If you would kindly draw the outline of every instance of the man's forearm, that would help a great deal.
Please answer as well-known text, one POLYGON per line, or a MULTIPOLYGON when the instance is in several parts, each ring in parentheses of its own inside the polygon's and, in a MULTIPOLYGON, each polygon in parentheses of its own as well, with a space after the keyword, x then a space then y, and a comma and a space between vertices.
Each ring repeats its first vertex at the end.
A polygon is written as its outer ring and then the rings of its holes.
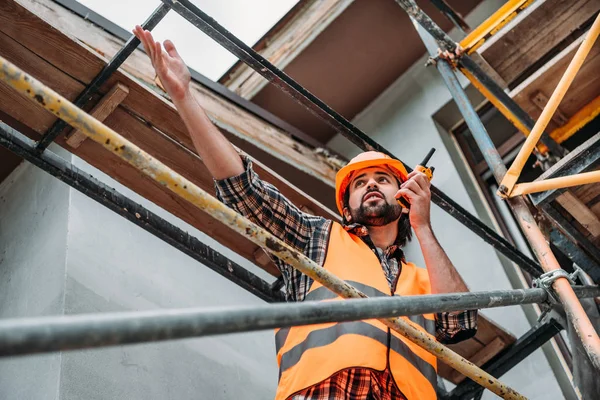
POLYGON ((463 292, 468 291, 468 288, 434 235, 430 225, 415 229, 415 233, 419 242, 424 257, 430 280, 432 293, 442 293, 463 292))
POLYGON ((241 174, 244 170, 243 162, 233 146, 214 125, 210 120, 189 90, 181 99, 173 99, 175 105, 191 137, 197 152, 213 177, 218 180, 223 179, 241 174))

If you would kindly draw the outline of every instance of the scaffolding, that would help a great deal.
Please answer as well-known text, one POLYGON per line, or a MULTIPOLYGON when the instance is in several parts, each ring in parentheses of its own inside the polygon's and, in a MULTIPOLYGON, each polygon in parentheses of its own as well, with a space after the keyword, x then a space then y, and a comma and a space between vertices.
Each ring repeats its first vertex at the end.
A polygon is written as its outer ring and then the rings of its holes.
MULTIPOLYGON (((209 267, 264 300, 275 303, 283 301, 279 282, 271 285, 138 204, 67 163, 46 148, 68 124, 184 199, 342 297, 358 300, 322 303, 280 304, 231 310, 203 310, 195 309, 35 318, 0 321, 0 356, 27 354, 173 339, 329 322, 342 322, 376 318, 471 379, 453 390, 452 396, 472 396, 478 389, 477 384, 508 400, 525 397, 496 379, 563 328, 555 319, 545 318, 508 351, 483 370, 441 344, 418 328, 406 317, 425 313, 528 304, 553 304, 561 302, 595 368, 600 369, 600 340, 578 299, 600 297, 599 286, 575 286, 576 274, 570 275, 560 267, 530 210, 525 194, 600 181, 597 171, 528 184, 515 184, 526 159, 541 139, 545 149, 560 158, 565 151, 543 131, 600 31, 599 15, 541 118, 535 123, 468 55, 504 24, 532 2, 512 0, 462 41, 456 43, 410 0, 396 0, 411 18, 500 186, 501 194, 513 210, 539 262, 533 261, 439 190, 432 185, 432 201, 534 277, 537 288, 517 290, 387 298, 371 298, 328 272, 269 233, 225 206, 212 196, 103 124, 81 110, 140 43, 133 36, 72 103, 0 56, 0 79, 22 94, 60 118, 37 143, 5 124, 0 124, 0 144, 209 267), (455 75, 454 68, 461 70, 517 128, 529 134, 518 159, 508 171, 455 75), (438 57, 438 48, 455 53, 457 58, 447 59, 438 57)), ((161 4, 142 26, 150 31, 172 9, 362 149, 379 151, 396 157, 188 1, 162 0, 161 4)))

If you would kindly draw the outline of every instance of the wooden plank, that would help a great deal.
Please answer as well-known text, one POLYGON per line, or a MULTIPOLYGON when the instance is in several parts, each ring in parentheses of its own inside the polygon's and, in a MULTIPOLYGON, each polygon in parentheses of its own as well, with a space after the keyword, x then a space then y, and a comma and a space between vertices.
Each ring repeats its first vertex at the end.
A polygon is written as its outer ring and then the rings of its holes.
POLYGON ((578 198, 570 191, 568 190, 556 198, 556 201, 578 221, 594 238, 600 236, 600 219, 578 198))
MULTIPOLYGON (((91 111, 90 114, 99 121, 104 121, 117 107, 125 98, 129 94, 129 89, 124 85, 117 83, 98 103, 91 111)), ((66 142, 71 148, 77 148, 88 138, 85 134, 78 130, 76 130, 67 135, 66 142)))
POLYGON ((505 26, 477 50, 508 84, 513 82, 530 67, 578 28, 600 10, 600 2, 596 0, 537 0, 536 2, 505 26))
MULTIPOLYGON (((114 157, 108 157, 106 151, 85 141, 74 153, 146 198, 211 236, 223 244, 235 250, 245 258, 254 261, 254 255, 258 247, 180 199, 175 197, 159 185, 153 184, 145 177, 114 157)), ((214 188, 212 179, 198 156, 179 143, 169 138, 153 127, 142 122, 123 107, 118 107, 106 121, 108 125, 207 191, 213 192, 214 188)), ((83 84, 74 79, 5 35, 0 33, 0 45, 7 43, 0 51, 9 60, 15 62, 33 75, 69 97, 74 98, 83 88, 83 84), (52 82, 48 81, 47 77, 52 77, 52 82)), ((53 116, 0 83, 0 91, 3 100, 0 105, 1 110, 40 134, 46 131, 55 120, 53 116)), ((256 167, 264 179, 279 186, 292 201, 328 216, 324 208, 283 180, 267 168, 262 167, 257 162, 256 167)), ((273 274, 278 275, 275 265, 271 262, 263 268, 273 274)), ((64 138, 56 142, 65 146, 64 138)), ((130 84, 140 87, 135 81, 130 80, 130 84)))
MULTIPOLYGON (((510 92, 510 96, 527 112, 535 119, 539 118, 542 110, 530 100, 538 91, 548 96, 552 94, 557 85, 582 41, 585 35, 583 35, 562 51, 518 86, 510 92)), ((571 118, 582 108, 595 99, 600 93, 600 56, 600 41, 596 41, 580 70, 575 77, 571 86, 560 104, 560 108, 563 118, 571 118)), ((548 127, 549 132, 560 126, 552 120, 548 127)))
MULTIPOLYGON (((299 54, 349 6, 355 0, 309 0, 302 9, 281 28, 267 40, 265 47, 259 50, 259 53, 277 67, 282 69, 286 66, 299 54)), ((226 78, 221 80, 225 86, 239 94, 243 98, 250 99, 268 83, 264 78, 244 63, 239 62, 226 78)))
MULTIPOLYGON (((497 344, 489 350, 488 357, 492 358, 504 349, 516 341, 515 337, 504 330, 492 321, 480 313, 478 319, 478 330, 475 337, 457 344, 448 345, 448 347, 462 356, 470 360, 477 354, 484 350, 486 346, 498 338, 502 341, 503 346, 498 348, 497 344)), ((438 363, 438 374, 444 378, 454 383, 458 383, 459 379, 462 380, 462 375, 454 375, 455 370, 442 363, 438 363)))
MULTIPOLYGON (((82 82, 89 82, 103 66, 105 58, 114 55, 122 45, 121 41, 49 0, 15 0, 0 2, 0 30, 71 76, 82 82)), ((194 94, 209 116, 222 130, 241 139, 251 147, 261 149, 299 171, 331 187, 333 193, 335 170, 321 160, 312 149, 292 139, 286 133, 233 104, 199 84, 193 83, 194 94)), ((127 60, 122 67, 104 87, 104 93, 117 82, 121 82, 130 88, 131 93, 123 102, 124 106, 166 134, 194 151, 193 144, 174 107, 165 94, 154 82, 155 74, 147 56, 137 49, 127 60), (137 80, 142 80, 146 85, 132 85, 137 80)))
MULTIPOLYGON (((487 344, 468 360, 478 366, 481 366, 492 359, 496 355, 506 347, 506 343, 504 341, 501 337, 495 337, 491 342, 487 344)), ((456 384, 462 382, 466 377, 459 372, 454 370, 451 377, 450 381, 456 384)))
MULTIPOLYGON (((536 91, 530 99, 533 104, 539 108, 540 112, 544 110, 549 100, 549 97, 541 91, 536 91)), ((552 119, 559 127, 565 125, 568 121, 568 119, 560 109, 561 108, 557 108, 553 114, 552 119)))

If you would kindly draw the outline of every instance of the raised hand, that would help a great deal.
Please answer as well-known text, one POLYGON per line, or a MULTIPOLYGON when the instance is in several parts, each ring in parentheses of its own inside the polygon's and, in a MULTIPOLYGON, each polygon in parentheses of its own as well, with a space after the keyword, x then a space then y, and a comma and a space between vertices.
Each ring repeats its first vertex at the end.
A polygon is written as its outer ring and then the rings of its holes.
POLYGON ((135 35, 142 43, 162 84, 169 95, 174 102, 184 99, 189 90, 189 86, 191 78, 188 68, 177 51, 173 43, 169 40, 164 41, 164 50, 159 42, 154 41, 151 33, 137 25, 133 31, 135 35))
POLYGON ((431 194, 430 189, 431 183, 424 173, 415 170, 409 174, 406 181, 400 185, 400 189, 395 196, 396 198, 403 196, 409 200, 411 206, 409 215, 412 228, 417 232, 421 227, 430 227, 430 214, 431 194))

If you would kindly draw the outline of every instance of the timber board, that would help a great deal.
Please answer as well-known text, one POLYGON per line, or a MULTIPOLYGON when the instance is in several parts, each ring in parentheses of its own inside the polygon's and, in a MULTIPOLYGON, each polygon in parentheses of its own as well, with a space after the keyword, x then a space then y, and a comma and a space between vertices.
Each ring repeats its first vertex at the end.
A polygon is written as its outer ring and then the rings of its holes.
MULTIPOLYGON (((81 82, 88 82, 104 64, 104 58, 112 57, 123 45, 121 41, 100 28, 93 25, 55 3, 48 0, 19 0, 0 3, 0 22, 4 21, 7 26, 0 25, 0 30, 6 31, 24 45, 81 82), (47 29, 32 33, 28 32, 39 27, 41 20, 46 21, 47 29), (49 36, 46 46, 40 45, 40 37, 49 36), (54 55, 64 47, 68 50, 60 57, 54 55), (20 21, 16 25, 11 19, 20 21), (86 54, 81 54, 84 49, 86 54)), ((200 84, 192 81, 192 87, 197 99, 212 120, 228 137, 235 136, 245 152, 251 154, 258 149, 270 156, 264 160, 274 165, 281 165, 273 160, 283 161, 292 168, 285 168, 285 179, 302 182, 303 174, 312 179, 312 185, 324 190, 307 190, 314 194, 325 195, 320 200, 333 206, 335 170, 305 145, 292 139, 288 134, 228 101, 200 84)), ((192 142, 175 109, 155 80, 155 73, 147 56, 141 50, 135 50, 121 68, 103 88, 104 93, 118 81, 122 81, 132 91, 122 104, 165 133, 195 152, 192 142), (127 81, 133 77, 143 85, 130 87, 127 81), (129 74, 120 74, 124 70, 129 74)))
MULTIPOLYGON (((540 117, 541 109, 530 100, 536 93, 541 92, 547 97, 551 96, 583 39, 583 35, 557 55, 512 91, 510 95, 518 104, 536 120, 540 117)), ((568 118, 571 118, 582 108, 600 95, 600 41, 596 41, 580 70, 575 77, 571 86, 557 108, 568 118)), ((553 119, 548 126, 547 131, 552 131, 559 126, 553 119)))
MULTIPOLYGON (((19 18, 12 19, 4 12, 0 12, 0 30, 3 40, 2 55, 70 99, 74 98, 83 88, 83 83, 78 79, 89 79, 84 68, 73 67, 91 64, 94 71, 102 67, 103 61, 85 48, 78 45, 25 10, 20 8, 19 18), (40 46, 34 38, 47 37, 46 45, 40 46), (27 47, 42 48, 42 57, 27 47), (57 47, 65 47, 65 52, 58 54, 57 47), (54 62, 50 64, 46 58, 50 58, 54 62), (69 62, 64 63, 63 54, 69 62), (10 34, 15 35, 18 40, 13 39, 10 34), (43 30, 52 32, 44 35, 43 30), (27 36, 29 32, 33 33, 33 37, 27 36), (80 55, 83 59, 72 58, 80 55), (72 48, 79 46, 77 52, 72 48), (67 73, 60 68, 68 69, 67 73)), ((182 124, 172 106, 164 99, 139 84, 125 73, 118 73, 104 87, 109 88, 117 80, 130 88, 129 98, 139 96, 135 103, 120 107, 115 113, 121 120, 118 130, 126 137, 128 131, 133 133, 128 138, 147 150, 154 156, 164 161, 207 191, 214 192, 213 182, 197 155, 181 145, 181 141, 191 141, 181 128, 182 124), (182 140, 172 140, 156 129, 152 128, 130 114, 137 114, 134 107, 141 107, 141 114, 148 109, 153 109, 157 115, 153 117, 158 123, 160 128, 178 126, 177 138, 182 140), (184 167, 174 163, 184 163, 184 167)), ((172 194, 166 194, 164 188, 148 186, 144 178, 109 157, 106 151, 97 146, 87 145, 74 153, 135 191, 198 228, 253 262, 257 246, 227 228, 204 216, 200 217, 194 207, 172 198, 172 194), (115 169, 116 164, 121 168, 115 169)), ((1 110, 41 134, 47 130, 56 119, 50 114, 6 87, 2 87, 3 100, 1 110)), ((256 169, 263 178, 279 187, 285 195, 297 204, 304 205, 317 213, 330 218, 336 216, 303 194, 258 162, 254 161, 256 169)), ((271 274, 279 274, 272 262, 266 268, 271 274)), ((1 2, 5 12, 7 4, 16 4, 1 2)), ((56 142, 64 146, 62 138, 56 142)))
POLYGON ((537 0, 482 45, 478 51, 490 65, 509 85, 523 74, 541 58, 547 54, 600 10, 600 0, 537 0))
MULTIPOLYGON (((483 351, 490 344, 490 352, 486 357, 492 358, 503 351, 515 342, 516 338, 504 330, 492 321, 484 316, 480 312, 478 320, 478 330, 475 337, 457 344, 450 344, 448 347, 462 356, 470 360, 477 354, 483 351), (497 338, 503 341, 502 346, 497 343, 497 338)), ((438 365, 438 374, 444 378, 455 384, 461 382, 466 377, 441 362, 438 365)), ((485 363, 485 361, 481 361, 478 365, 485 363)))

